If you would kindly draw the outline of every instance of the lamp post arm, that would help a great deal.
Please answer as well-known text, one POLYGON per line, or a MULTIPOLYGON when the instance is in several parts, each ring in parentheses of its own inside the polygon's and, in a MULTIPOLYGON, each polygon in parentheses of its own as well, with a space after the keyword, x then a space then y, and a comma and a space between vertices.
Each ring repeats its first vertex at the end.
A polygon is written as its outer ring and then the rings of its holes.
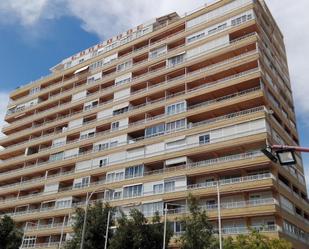
POLYGON ((272 148, 270 149, 279 150, 293 150, 299 152, 304 152, 308 153, 309 152, 309 148, 305 147, 294 146, 280 145, 274 145, 270 146, 272 148))

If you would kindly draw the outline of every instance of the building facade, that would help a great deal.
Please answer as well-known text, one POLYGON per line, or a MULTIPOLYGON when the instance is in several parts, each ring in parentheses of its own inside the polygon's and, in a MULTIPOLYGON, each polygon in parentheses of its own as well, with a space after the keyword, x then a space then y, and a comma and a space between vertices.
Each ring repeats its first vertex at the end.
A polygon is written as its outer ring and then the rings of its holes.
MULTIPOLYGON (((72 236, 71 217, 76 207, 84 207, 87 194, 95 191, 90 201, 103 200, 127 212, 132 208, 138 208, 149 218, 157 211, 162 215, 164 206, 168 203, 168 218, 173 220, 185 212, 186 199, 189 193, 199 197, 200 205, 206 209, 214 228, 218 229, 217 194, 217 182, 220 188, 222 232, 224 236, 246 233, 251 229, 258 229, 265 235, 284 238, 292 242, 295 249, 304 249, 309 247, 309 208, 302 159, 297 155, 297 164, 292 167, 284 167, 271 161, 260 152, 268 144, 298 145, 299 141, 283 36, 265 4, 255 0, 222 0, 181 16, 175 13, 158 18, 130 30, 64 60, 53 68, 50 75, 12 91, 5 120, 8 124, 2 129, 5 136, 0 142, 4 148, 0 153, 0 214, 10 214, 25 232, 22 248, 56 248, 72 236)), ((174 220, 173 228, 176 236, 182 232, 181 224, 174 220)))

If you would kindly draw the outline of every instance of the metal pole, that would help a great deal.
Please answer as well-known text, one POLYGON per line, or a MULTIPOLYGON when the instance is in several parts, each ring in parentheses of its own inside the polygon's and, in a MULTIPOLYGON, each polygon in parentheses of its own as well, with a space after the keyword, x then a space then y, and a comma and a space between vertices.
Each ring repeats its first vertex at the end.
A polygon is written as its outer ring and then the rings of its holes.
POLYGON ((110 218, 111 212, 109 209, 108 213, 107 222, 106 230, 105 241, 104 249, 107 249, 108 236, 109 232, 109 228, 110 218))
POLYGON ((309 148, 296 146, 279 145, 272 145, 271 148, 274 149, 281 149, 294 150, 300 152, 309 152, 309 148))
POLYGON ((165 205, 164 213, 165 211, 164 216, 164 227, 163 242, 163 249, 167 248, 166 247, 166 238, 167 222, 167 202, 165 205))
POLYGON ((61 247, 62 242, 63 238, 64 228, 66 220, 66 216, 65 215, 64 220, 62 226, 60 239, 58 247, 60 249, 61 247))
POLYGON ((218 214, 218 221, 219 237, 219 248, 222 249, 222 239, 221 222, 221 205, 220 190, 219 185, 220 183, 218 179, 217 184, 217 198, 218 214))
POLYGON ((26 223, 23 234, 22 239, 22 243, 20 247, 20 249, 24 247, 23 246, 25 238, 25 233, 27 229, 28 223, 27 221, 26 223))
POLYGON ((89 201, 90 197, 89 199, 89 193, 87 193, 86 202, 85 212, 84 217, 83 223, 82 232, 81 240, 80 249, 83 249, 84 240, 85 232, 86 225, 87 215, 89 201))

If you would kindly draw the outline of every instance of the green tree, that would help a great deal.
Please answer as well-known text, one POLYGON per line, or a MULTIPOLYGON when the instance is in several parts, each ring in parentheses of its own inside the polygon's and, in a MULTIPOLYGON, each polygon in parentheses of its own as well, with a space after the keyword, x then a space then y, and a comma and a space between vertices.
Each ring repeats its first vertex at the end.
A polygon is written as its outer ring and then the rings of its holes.
POLYGON ((185 216, 181 219, 181 223, 184 231, 179 240, 181 249, 207 249, 214 248, 216 244, 216 240, 213 234, 213 229, 212 225, 209 221, 207 216, 206 211, 201 209, 198 204, 198 199, 191 195, 189 195, 188 200, 188 205, 190 214, 185 216))
POLYGON ((240 235, 235 238, 236 239, 229 238, 225 239, 223 243, 223 248, 226 249, 291 249, 292 247, 290 243, 285 240, 281 239, 272 239, 266 236, 261 234, 259 231, 253 230, 250 234, 246 235, 240 235))
MULTIPOLYGON (((160 217, 157 213, 150 222, 148 221, 140 211, 136 209, 131 209, 129 217, 123 214, 118 220, 117 228, 114 235, 111 239, 109 249, 162 249, 163 241, 163 236, 164 224, 160 221, 160 217)), ((172 237, 172 232, 168 226, 166 240, 167 245, 172 237)))
MULTIPOLYGON (((111 222, 114 211, 108 204, 103 204, 100 202, 98 202, 94 205, 88 207, 86 225, 84 241, 84 249, 103 249, 104 247, 106 230, 107 224, 108 212, 111 211, 111 222)), ((74 222, 73 227, 74 235, 72 239, 65 244, 65 249, 75 249, 80 247, 81 238, 82 234, 82 229, 84 220, 85 210, 82 208, 77 208, 74 217, 74 222)), ((111 226, 112 221, 109 225, 111 226)))
POLYGON ((15 222, 8 216, 4 216, 3 218, 0 218, 0 249, 18 249, 22 242, 22 233, 16 226, 15 222))

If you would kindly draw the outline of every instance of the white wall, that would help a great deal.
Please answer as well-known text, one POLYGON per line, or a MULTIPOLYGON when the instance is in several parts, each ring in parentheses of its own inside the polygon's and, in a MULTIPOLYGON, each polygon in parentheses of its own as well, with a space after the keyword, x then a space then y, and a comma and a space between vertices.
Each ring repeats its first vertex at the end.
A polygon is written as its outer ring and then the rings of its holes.
POLYGON ((128 97, 129 95, 130 97, 131 90, 130 88, 126 88, 126 89, 121 90, 114 93, 114 101, 117 100, 128 97))
POLYGON ((52 144, 53 144, 54 147, 56 147, 66 144, 66 137, 62 137, 60 138, 54 139, 52 144))
POLYGON ((145 147, 138 147, 140 148, 136 148, 128 150, 127 151, 127 157, 128 159, 132 158, 136 158, 143 157, 145 152, 145 147))
POLYGON ((75 172, 80 172, 85 171, 91 169, 91 167, 92 161, 90 160, 86 160, 88 161, 77 162, 75 166, 75 172))
POLYGON ((44 189, 44 193, 57 193, 59 188, 59 182, 55 182, 57 183, 53 183, 45 184, 44 189))
POLYGON ((81 99, 86 97, 87 95, 87 91, 85 90, 83 91, 72 95, 72 102, 75 101, 77 101, 81 99))
POLYGON ((148 145, 146 145, 146 154, 149 155, 149 154, 151 155, 157 153, 162 153, 164 151, 165 147, 165 143, 163 142, 154 144, 148 145))
POLYGON ((103 110, 97 113, 97 118, 99 119, 103 119, 105 117, 110 117, 112 114, 113 110, 112 108, 108 108, 110 109, 103 110))
POLYGON ((74 156, 78 155, 79 149, 80 148, 72 148, 74 149, 66 150, 64 153, 64 158, 74 157, 74 156))
POLYGON ((73 120, 69 122, 68 127, 69 129, 82 126, 83 122, 83 118, 78 118, 80 119, 73 120))

